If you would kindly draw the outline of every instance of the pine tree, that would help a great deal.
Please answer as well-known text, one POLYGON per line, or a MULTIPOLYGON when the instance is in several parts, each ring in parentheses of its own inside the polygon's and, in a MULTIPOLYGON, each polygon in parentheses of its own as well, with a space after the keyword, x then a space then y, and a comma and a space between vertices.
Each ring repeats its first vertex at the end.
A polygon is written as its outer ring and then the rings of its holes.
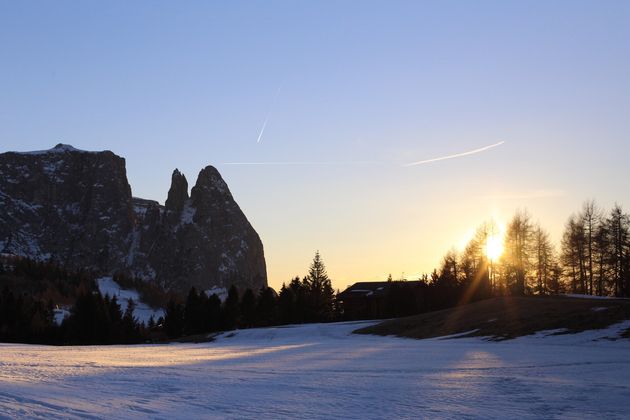
POLYGON ((221 300, 216 294, 212 294, 204 303, 204 309, 205 327, 206 331, 218 331, 221 327, 221 300))
POLYGON ((260 325, 274 325, 277 321, 277 302, 276 293, 271 287, 263 287, 260 291, 256 311, 256 316, 257 320, 260 325))
POLYGON ((254 293, 251 289, 247 289, 243 295, 240 305, 241 321, 241 326, 246 327, 252 327, 256 322, 256 297, 254 293))
POLYGON ((334 290, 319 251, 317 251, 309 269, 309 275, 305 278, 310 291, 311 308, 316 319, 320 321, 327 321, 332 319, 334 311, 334 290))
POLYGON ((138 328, 138 324, 136 318, 134 317, 135 303, 130 297, 127 301, 127 307, 123 315, 122 322, 122 328, 121 333, 123 342, 128 343, 136 342, 139 337, 138 328))
POLYGON ((228 295, 224 303, 223 318, 223 328, 227 330, 233 329, 237 327, 240 318, 239 297, 238 289, 233 284, 228 291, 228 295))
POLYGON ((192 287, 189 292, 184 309, 184 334, 197 334, 203 332, 204 328, 204 313, 203 296, 203 292, 198 295, 196 288, 192 287))
POLYGON ((181 336, 183 331, 184 321, 184 310, 181 304, 177 303, 172 297, 167 304, 164 319, 164 326, 166 333, 168 337, 173 338, 181 336))
MULTIPOLYGON (((280 322, 286 324, 297 322, 296 317, 296 297, 295 292, 293 287, 287 287, 283 282, 278 299, 278 307, 280 322)), ((299 284, 299 278, 298 281, 299 284)))

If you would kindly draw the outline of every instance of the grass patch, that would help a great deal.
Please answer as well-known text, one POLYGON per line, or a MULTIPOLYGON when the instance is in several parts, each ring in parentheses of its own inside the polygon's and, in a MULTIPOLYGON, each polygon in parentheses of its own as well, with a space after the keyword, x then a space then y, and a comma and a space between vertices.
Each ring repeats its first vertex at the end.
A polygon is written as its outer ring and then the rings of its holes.
POLYGON ((508 339, 533 334, 539 331, 565 329, 565 333, 574 333, 594 329, 601 329, 630 318, 630 301, 609 299, 601 300, 573 298, 561 296, 543 297, 502 297, 489 299, 453 308, 408 317, 389 320, 376 325, 356 330, 358 334, 392 335, 420 339, 467 333, 461 337, 480 336, 491 337, 498 340, 508 339))

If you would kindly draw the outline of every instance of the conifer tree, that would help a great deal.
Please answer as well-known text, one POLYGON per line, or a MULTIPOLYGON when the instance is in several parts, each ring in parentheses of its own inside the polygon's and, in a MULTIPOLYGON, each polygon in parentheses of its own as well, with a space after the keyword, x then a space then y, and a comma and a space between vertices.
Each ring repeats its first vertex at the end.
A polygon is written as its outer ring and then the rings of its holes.
POLYGON ((254 293, 251 289, 247 289, 243 295, 240 305, 241 321, 241 326, 246 327, 252 327, 256 322, 256 297, 254 293))
POLYGON ((263 287, 260 291, 256 311, 256 318, 259 325, 272 325, 276 323, 277 319, 277 300, 275 291, 269 287, 263 287))
POLYGON ((224 303, 223 318, 223 328, 227 330, 233 329, 237 327, 240 316, 239 300, 239 296, 238 289, 233 284, 228 291, 228 295, 224 303))
POLYGON ((329 278, 323 261, 320 255, 319 251, 317 251, 309 269, 309 273, 305 280, 310 292, 311 308, 316 320, 324 321, 332 319, 334 307, 334 290, 332 287, 330 278, 329 278))
POLYGON ((204 303, 204 315, 205 319, 206 331, 218 331, 221 327, 221 300, 216 294, 212 294, 204 303))
POLYGON ((181 336, 183 331, 184 321, 184 311, 181 304, 177 303, 172 297, 167 304, 165 313, 164 322, 164 327, 167 335, 172 338, 181 336))
MULTIPOLYGON (((296 297, 295 292, 293 287, 287 287, 283 282, 278 299, 278 307, 280 322, 286 324, 296 322, 296 317, 295 313, 296 309, 296 297)), ((298 281, 299 284, 299 278, 298 281)))

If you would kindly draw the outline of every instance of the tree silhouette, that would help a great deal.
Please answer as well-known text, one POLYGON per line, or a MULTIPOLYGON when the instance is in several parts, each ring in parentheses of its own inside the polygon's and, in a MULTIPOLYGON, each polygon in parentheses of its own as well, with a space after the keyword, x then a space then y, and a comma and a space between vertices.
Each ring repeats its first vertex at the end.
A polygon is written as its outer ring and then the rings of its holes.
POLYGON ((334 311, 334 290, 319 251, 317 251, 310 266, 308 275, 305 282, 310 290, 310 304, 312 315, 317 320, 326 321, 332 319, 334 311))

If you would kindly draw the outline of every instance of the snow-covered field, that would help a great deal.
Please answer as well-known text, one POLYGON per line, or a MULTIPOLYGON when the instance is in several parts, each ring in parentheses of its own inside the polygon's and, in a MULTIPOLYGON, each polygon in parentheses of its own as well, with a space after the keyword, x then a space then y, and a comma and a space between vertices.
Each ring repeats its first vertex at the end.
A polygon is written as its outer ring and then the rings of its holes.
POLYGON ((0 417, 129 418, 135 417, 164 418, 409 418, 627 418, 630 414, 630 340, 608 340, 630 324, 626 323, 610 329, 571 335, 546 336, 542 334, 503 342, 490 342, 479 338, 415 340, 349 334, 366 323, 321 324, 246 330, 225 334, 212 343, 129 346, 58 347, 0 344, 0 417))

